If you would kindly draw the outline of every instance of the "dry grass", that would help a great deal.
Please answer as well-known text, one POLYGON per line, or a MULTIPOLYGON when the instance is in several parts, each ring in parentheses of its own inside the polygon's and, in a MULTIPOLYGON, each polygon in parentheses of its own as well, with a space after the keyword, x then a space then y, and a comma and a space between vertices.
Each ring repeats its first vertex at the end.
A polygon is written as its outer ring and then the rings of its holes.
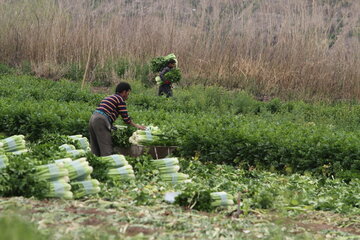
MULTIPOLYGON (((23 60, 30 61, 37 74, 45 76, 44 66, 54 66, 50 69, 59 69, 57 73, 50 73, 58 77, 65 71, 69 64, 77 64, 84 68, 90 48, 92 49, 89 77, 93 79, 98 77, 95 70, 122 59, 128 60, 130 64, 126 77, 135 77, 135 67, 158 55, 163 55, 173 52, 179 57, 180 65, 186 78, 184 85, 195 83, 220 85, 229 88, 240 88, 248 90, 257 95, 272 95, 287 98, 303 98, 360 99, 360 16, 360 2, 353 0, 236 0, 155 0, 151 1, 129 0, 0 0, 0 61, 14 65, 20 65, 23 60)), ((108 71, 103 77, 114 77, 114 72, 108 71)))

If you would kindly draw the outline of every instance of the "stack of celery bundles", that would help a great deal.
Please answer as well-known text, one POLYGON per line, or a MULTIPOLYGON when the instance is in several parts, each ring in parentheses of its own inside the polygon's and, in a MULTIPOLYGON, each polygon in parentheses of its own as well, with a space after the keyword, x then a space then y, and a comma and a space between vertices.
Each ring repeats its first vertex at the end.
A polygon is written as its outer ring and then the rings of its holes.
MULTIPOLYGON (((87 158, 79 158, 79 159, 71 161, 65 160, 61 160, 64 164, 65 167, 68 171, 68 175, 71 181, 78 181, 87 180, 91 179, 90 174, 92 173, 93 169, 90 165, 89 167, 89 162, 85 159, 87 158)), ((60 160, 57 160, 57 162, 60 162, 60 160)))
POLYGON ((129 138, 129 142, 136 145, 151 146, 156 146, 154 145, 163 146, 167 145, 167 141, 168 139, 158 127, 153 126, 149 126, 144 130, 139 130, 135 131, 131 137, 129 138))
POLYGON ((63 179, 59 179, 59 180, 49 182, 49 191, 45 196, 45 197, 54 198, 60 198, 68 200, 73 199, 73 194, 71 191, 71 186, 67 181, 63 179))
POLYGON ((75 143, 78 147, 79 148, 85 151, 86 152, 90 151, 90 146, 89 142, 87 138, 82 136, 83 135, 70 135, 72 136, 68 136, 68 138, 75 141, 75 143))
POLYGON ((26 143, 23 135, 16 135, 0 140, 0 145, 2 145, 2 149, 7 152, 11 152, 11 153, 16 155, 24 153, 28 151, 26 148, 26 143))
POLYGON ((125 166, 129 164, 124 155, 116 154, 113 155, 101 157, 98 157, 99 161, 103 163, 107 168, 117 168, 125 166))
POLYGON ((85 150, 81 149, 75 149, 77 148, 73 145, 69 144, 64 144, 59 147, 59 148, 61 151, 65 151, 66 152, 65 157, 76 159, 77 158, 84 157, 86 154, 85 150))
POLYGON ((44 165, 36 166, 35 169, 36 170, 35 175, 41 180, 48 181, 48 191, 45 195, 45 197, 54 198, 73 199, 73 194, 71 191, 71 186, 69 182, 68 170, 65 167, 65 165, 62 161, 57 163, 53 163, 44 165))
POLYGON ((75 160, 68 158, 63 159, 59 159, 54 161, 57 163, 63 163, 68 173, 69 178, 71 181, 70 183, 72 192, 75 198, 79 198, 100 192, 100 183, 96 179, 92 179, 91 176, 93 169, 89 164, 86 158, 82 158, 75 160))
POLYGON ((161 179, 166 182, 170 182, 174 184, 180 183, 186 181, 190 177, 186 174, 180 173, 178 172, 180 168, 178 158, 174 157, 175 158, 167 158, 155 160, 151 160, 151 164, 158 170, 159 170, 161 179))
POLYGON ((109 178, 113 180, 127 180, 134 179, 135 175, 132 166, 128 163, 123 155, 116 154, 114 155, 106 156, 97 158, 102 162, 103 162, 106 167, 109 168, 108 173, 107 173, 109 178))
POLYGON ((232 195, 225 192, 214 192, 210 194, 211 198, 211 206, 214 207, 225 206, 229 206, 234 205, 233 197, 232 195))

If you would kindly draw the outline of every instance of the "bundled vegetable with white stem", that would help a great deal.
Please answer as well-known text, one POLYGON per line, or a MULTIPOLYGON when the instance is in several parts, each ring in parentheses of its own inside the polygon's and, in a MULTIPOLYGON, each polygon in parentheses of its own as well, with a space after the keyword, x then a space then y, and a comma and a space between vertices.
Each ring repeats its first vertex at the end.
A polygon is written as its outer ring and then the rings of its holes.
POLYGON ((86 158, 81 158, 68 163, 63 164, 68 171, 68 175, 71 181, 72 180, 80 178, 83 179, 90 175, 92 173, 93 169, 86 160, 86 158))
POLYGON ((87 152, 88 151, 90 151, 90 146, 89 142, 87 138, 82 136, 83 135, 70 135, 72 136, 68 136, 68 138, 76 142, 74 143, 81 149, 87 152))
POLYGON ((80 149, 81 150, 71 150, 66 152, 65 157, 72 158, 74 159, 86 156, 86 152, 84 150, 80 149))
POLYGON ((227 206, 234 205, 233 197, 231 194, 224 192, 214 192, 210 194, 212 202, 211 201, 211 206, 216 207, 223 206, 227 206))
POLYGON ((8 164, 8 159, 6 155, 2 155, 0 151, 0 172, 1 170, 1 169, 6 168, 6 167, 8 164))
POLYGON ((133 169, 131 165, 127 165, 122 167, 113 169, 109 169, 108 174, 109 178, 115 180, 125 180, 134 179, 135 177, 135 175, 133 169))
POLYGON ((71 182, 72 191, 74 195, 74 198, 80 198, 85 196, 99 193, 101 189, 100 190, 100 185, 99 181, 95 179, 92 179, 90 180, 71 182))
POLYGON ((1 146, 2 144, 2 149, 7 152, 13 152, 26 149, 26 143, 24 139, 24 135, 16 135, 0 140, 1 146))
POLYGON ((117 168, 122 167, 130 164, 128 162, 125 158, 125 156, 117 154, 115 154, 113 155, 106 156, 100 157, 97 158, 105 165, 110 168, 117 168))
POLYGON ((76 150, 75 146, 70 144, 64 144, 58 147, 60 148, 58 149, 66 151, 67 152, 71 151, 76 150))
POLYGON ((51 163, 53 164, 49 164, 37 166, 35 168, 36 172, 35 174, 39 179, 44 180, 55 180, 66 176, 67 178, 68 176, 68 170, 65 168, 65 164, 63 163, 51 163))
POLYGON ((151 146, 165 146, 172 145, 171 142, 173 142, 173 139, 166 135, 159 127, 153 126, 149 126, 144 130, 139 130, 135 131, 131 137, 129 138, 129 142, 136 145, 151 146))
POLYGON ((45 197, 54 198, 61 198, 66 199, 68 200, 73 199, 73 194, 71 191, 71 185, 66 182, 65 180, 56 180, 58 181, 53 181, 49 182, 48 188, 48 192, 45 195, 45 197))
POLYGON ((185 181, 188 180, 189 176, 187 174, 179 173, 176 172, 176 173, 161 174, 160 177, 163 181, 168 182, 170 182, 174 184, 180 183, 185 181))

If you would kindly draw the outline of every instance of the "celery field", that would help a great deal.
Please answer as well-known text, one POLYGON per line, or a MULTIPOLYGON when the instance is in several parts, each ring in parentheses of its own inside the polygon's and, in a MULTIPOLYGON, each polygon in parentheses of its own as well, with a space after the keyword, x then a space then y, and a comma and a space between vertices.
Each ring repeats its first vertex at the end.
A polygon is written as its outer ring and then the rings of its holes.
MULTIPOLYGON (((88 120, 102 97, 113 94, 114 88, 98 88, 87 86, 81 90, 81 84, 63 79, 58 81, 8 73, 0 76, 0 239, 212 239, 360 239, 360 107, 356 102, 312 103, 301 101, 282 101, 276 98, 265 101, 258 101, 244 91, 236 90, 229 91, 219 87, 190 86, 174 88, 174 98, 157 97, 155 87, 147 87, 139 80, 129 80, 133 90, 127 103, 130 116, 138 123, 151 127, 152 131, 161 133, 160 137, 154 139, 157 145, 178 147, 166 160, 157 160, 146 154, 136 157, 118 155, 111 157, 96 157, 88 151, 88 120), (168 193, 179 193, 172 204, 164 199, 168 193), (224 193, 229 204, 223 204, 224 193), (176 172, 176 179, 171 174, 176 172)), ((142 142, 141 134, 136 135, 136 129, 127 127, 119 120, 115 123, 119 129, 113 132, 115 146, 128 149, 131 144, 142 142)))

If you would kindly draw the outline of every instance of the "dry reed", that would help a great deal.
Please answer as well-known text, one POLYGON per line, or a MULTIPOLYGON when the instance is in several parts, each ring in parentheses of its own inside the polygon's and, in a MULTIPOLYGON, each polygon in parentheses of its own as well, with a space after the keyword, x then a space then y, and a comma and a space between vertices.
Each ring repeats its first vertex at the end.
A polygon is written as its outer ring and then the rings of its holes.
MULTIPOLYGON (((218 85, 228 88, 239 88, 247 90, 257 95, 268 95, 286 98, 302 98, 360 99, 360 2, 347 0, 170 0, 38 0, 0 0, 0 61, 12 65, 20 65, 25 61, 30 62, 33 69, 38 75, 62 77, 70 64, 77 64, 84 69, 90 49, 92 50, 89 76, 94 80, 97 76, 94 71, 122 58, 131 63, 125 76, 134 77, 136 66, 147 62, 153 57, 173 52, 178 56, 185 79, 182 84, 193 84, 218 85)), ((114 76, 114 71, 108 71, 106 77, 114 76)))

